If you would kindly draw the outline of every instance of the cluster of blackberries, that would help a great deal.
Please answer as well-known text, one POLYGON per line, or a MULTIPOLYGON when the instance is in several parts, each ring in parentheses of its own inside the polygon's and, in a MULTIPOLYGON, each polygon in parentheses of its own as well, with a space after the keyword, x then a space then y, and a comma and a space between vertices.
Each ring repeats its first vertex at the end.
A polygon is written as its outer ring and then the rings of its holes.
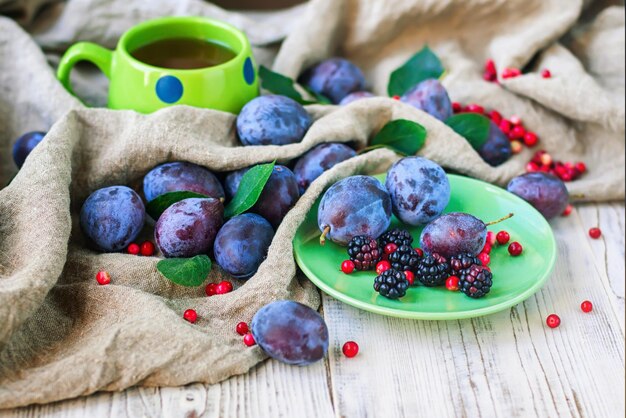
POLYGON ((458 277, 458 290, 473 298, 480 298, 488 293, 492 285, 492 273, 478 258, 468 254, 463 254, 453 257, 449 260, 437 254, 425 255, 419 250, 412 247, 413 238, 408 231, 396 228, 384 233, 378 240, 365 236, 358 236, 353 238, 348 245, 348 253, 357 270, 369 270, 376 269, 379 274, 376 278, 374 284, 374 289, 383 296, 392 299, 397 299, 406 295, 406 291, 413 282, 409 277, 414 277, 423 285, 429 287, 443 286, 451 275, 458 277), (379 262, 383 263, 387 262, 386 268, 377 268, 379 262))

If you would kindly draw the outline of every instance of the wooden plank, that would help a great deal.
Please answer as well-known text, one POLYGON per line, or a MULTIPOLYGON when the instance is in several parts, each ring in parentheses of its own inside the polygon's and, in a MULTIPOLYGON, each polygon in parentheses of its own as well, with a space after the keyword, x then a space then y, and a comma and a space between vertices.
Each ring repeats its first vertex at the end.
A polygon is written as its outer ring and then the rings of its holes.
POLYGON ((625 210, 624 203, 614 203, 597 205, 593 204, 578 205, 573 213, 577 221, 581 223, 583 229, 587 231, 593 227, 600 227, 603 232, 602 238, 598 240, 593 240, 587 237, 587 242, 595 256, 595 262, 597 267, 608 279, 616 313, 623 333, 625 325, 625 257, 625 245, 624 241, 625 231, 625 210))
POLYGON ((0 411, 0 418, 46 417, 51 418, 147 417, 151 418, 168 417, 298 417, 324 418, 334 416, 333 408, 327 383, 326 363, 322 362, 308 367, 291 367, 272 360, 264 363, 247 374, 234 377, 216 385, 209 385, 196 384, 178 388, 134 388, 118 393, 102 393, 47 405, 35 405, 10 411, 0 411))
MULTIPOLYGON (((337 348, 329 355, 335 409, 340 416, 455 417, 515 417, 538 416, 563 417, 624 417, 624 337, 613 307, 614 294, 595 262, 597 257, 585 243, 587 235, 580 223, 571 218, 561 218, 553 221, 559 248, 559 256, 554 275, 540 292, 525 302, 505 312, 472 320, 431 322, 403 320, 366 313, 324 296, 324 312, 331 331, 331 346, 338 347, 351 338, 360 344, 361 352, 355 359, 345 359, 337 348), (563 324, 555 330, 545 327, 544 320, 549 313, 558 313, 563 324), (594 313, 584 314, 579 306, 583 299, 591 299, 595 305, 594 313)), ((623 263, 623 257, 611 258, 611 263, 623 263)))

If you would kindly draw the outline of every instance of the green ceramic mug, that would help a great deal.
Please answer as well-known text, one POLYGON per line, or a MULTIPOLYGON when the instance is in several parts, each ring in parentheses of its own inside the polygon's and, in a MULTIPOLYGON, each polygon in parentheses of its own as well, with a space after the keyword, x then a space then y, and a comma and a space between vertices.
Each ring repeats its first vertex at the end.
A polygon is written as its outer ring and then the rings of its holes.
POLYGON ((219 21, 198 17, 167 17, 144 22, 130 29, 121 37, 115 50, 111 51, 93 43, 81 42, 70 47, 61 60, 57 74, 58 79, 71 93, 70 74, 73 67, 79 61, 91 61, 110 79, 108 107, 112 109, 132 109, 146 114, 175 104, 181 104, 238 113, 244 105, 259 94, 258 78, 250 44, 245 34, 232 26, 219 21), (137 60, 130 54, 137 49, 153 42, 175 38, 190 38, 216 42, 226 46, 235 53, 235 57, 219 65, 196 69, 173 69, 156 67, 137 60))

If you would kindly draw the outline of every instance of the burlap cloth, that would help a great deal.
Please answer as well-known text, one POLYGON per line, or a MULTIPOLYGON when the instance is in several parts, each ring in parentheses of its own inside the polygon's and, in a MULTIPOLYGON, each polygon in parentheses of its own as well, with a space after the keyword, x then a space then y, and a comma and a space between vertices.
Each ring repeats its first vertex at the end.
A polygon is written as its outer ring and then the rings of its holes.
MULTIPOLYGON (((195 14, 228 20, 248 32, 260 61, 294 77, 307 65, 330 55, 347 56, 363 68, 374 92, 384 94, 389 73, 427 42, 439 54, 449 72, 444 81, 455 101, 480 103, 500 110, 506 115, 519 115, 541 138, 542 146, 562 160, 585 160, 590 173, 568 185, 570 190, 596 202, 624 199, 624 8, 615 6, 596 14, 601 7, 575 0, 313 0, 309 4, 275 14, 234 14, 198 0, 75 0, 61 5, 38 0, 0 1, 0 11, 18 20, 0 17, 0 183, 6 185, 16 172, 10 152, 14 139, 28 130, 51 130, 45 141, 37 147, 17 176, 0 193, 0 408, 49 402, 104 390, 115 391, 134 385, 181 385, 192 382, 214 383, 246 371, 264 358, 259 348, 246 349, 234 329, 237 321, 248 321, 263 304, 285 297, 318 307, 319 294, 307 280, 296 274, 291 242, 295 231, 314 201, 327 185, 353 173, 382 171, 397 157, 388 150, 378 150, 355 158, 326 173, 305 194, 279 227, 267 258, 255 276, 247 282, 235 282, 235 292, 207 299, 203 288, 182 288, 164 279, 154 270, 157 259, 119 254, 97 254, 86 249, 74 213, 89 193, 100 187, 117 184, 138 185, 145 173, 158 163, 173 160, 191 161, 221 172, 276 159, 286 163, 320 142, 339 141, 365 145, 369 137, 389 120, 400 118, 415 120, 428 128, 428 141, 420 153, 450 169, 502 185, 522 171, 530 150, 495 169, 484 163, 468 144, 440 122, 406 105, 384 98, 357 102, 348 107, 310 106, 316 121, 301 144, 278 147, 240 147, 235 135, 233 114, 176 106, 145 117, 133 112, 86 108, 55 80, 53 67, 62 51, 77 40, 91 40, 112 48, 123 31, 140 21, 157 16, 195 14), (533 73, 497 85, 481 81, 482 63, 492 56, 499 67, 532 65, 533 73), (99 269, 110 271, 113 283, 99 287, 93 278, 99 269), (194 326, 182 320, 182 310, 192 307, 198 311, 200 319, 194 326), (556 77, 544 81, 535 70, 548 67, 556 77)), ((106 84, 86 70, 74 77, 77 90, 88 103, 105 103, 106 84)), ((222 280, 215 267, 209 281, 222 280)))

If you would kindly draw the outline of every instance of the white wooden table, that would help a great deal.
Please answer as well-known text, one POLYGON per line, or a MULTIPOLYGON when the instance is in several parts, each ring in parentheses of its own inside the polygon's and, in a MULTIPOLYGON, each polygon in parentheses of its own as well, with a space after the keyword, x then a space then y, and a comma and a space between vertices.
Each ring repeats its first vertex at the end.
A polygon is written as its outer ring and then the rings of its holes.
POLYGON ((323 313, 331 332, 331 347, 326 361, 304 368, 287 366, 272 360, 263 363, 249 373, 212 386, 197 384, 179 388, 134 388, 121 393, 103 393, 53 404, 0 412, 0 418, 35 417, 81 418, 106 417, 332 417, 556 417, 623 417, 625 413, 624 314, 624 253, 625 213, 623 204, 579 205, 571 216, 552 221, 560 251, 555 271, 545 288, 525 302, 507 311, 477 319, 444 322, 403 320, 375 315, 350 307, 327 296, 323 300, 323 313), (341 355, 341 345, 348 340, 358 341, 361 351, 355 359, 347 359, 341 355), (558 313, 563 321, 558 329, 545 327, 545 317, 551 313, 558 313), (604 233, 601 240, 591 240, 586 232, 598 224, 604 233), (586 298, 594 303, 594 312, 583 314, 578 305, 586 298))

